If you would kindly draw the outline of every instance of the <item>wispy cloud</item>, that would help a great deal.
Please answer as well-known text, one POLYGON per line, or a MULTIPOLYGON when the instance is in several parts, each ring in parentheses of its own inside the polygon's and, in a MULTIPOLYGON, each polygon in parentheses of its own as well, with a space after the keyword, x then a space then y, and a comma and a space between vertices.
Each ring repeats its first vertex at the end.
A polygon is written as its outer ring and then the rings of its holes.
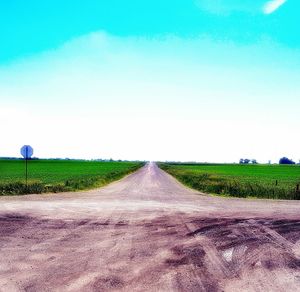
POLYGON ((288 1, 286 0, 273 0, 268 2, 264 5, 263 10, 263 12, 266 14, 270 14, 274 12, 279 8, 286 2, 288 1))
POLYGON ((242 0, 244 1, 238 0, 195 0, 196 5, 202 10, 207 12, 210 13, 221 15, 227 15, 235 12, 252 13, 258 13, 261 9, 262 4, 264 3, 264 0, 255 0, 257 1, 249 0, 242 0))

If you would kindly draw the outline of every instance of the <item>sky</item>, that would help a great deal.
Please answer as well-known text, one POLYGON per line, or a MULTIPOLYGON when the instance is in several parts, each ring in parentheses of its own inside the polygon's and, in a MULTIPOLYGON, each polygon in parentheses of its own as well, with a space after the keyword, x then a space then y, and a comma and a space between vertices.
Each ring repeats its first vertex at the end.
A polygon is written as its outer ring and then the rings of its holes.
POLYGON ((0 156, 20 156, 20 147, 26 143, 34 147, 34 156, 48 158, 83 158, 88 159, 105 158, 137 160, 160 160, 212 162, 238 162, 240 158, 256 159, 260 162, 278 161, 280 157, 286 156, 296 161, 300 159, 299 113, 300 105, 300 40, 298 15, 300 2, 295 0, 164 0, 141 1, 127 0, 63 0, 12 0, 0 1, 0 156))

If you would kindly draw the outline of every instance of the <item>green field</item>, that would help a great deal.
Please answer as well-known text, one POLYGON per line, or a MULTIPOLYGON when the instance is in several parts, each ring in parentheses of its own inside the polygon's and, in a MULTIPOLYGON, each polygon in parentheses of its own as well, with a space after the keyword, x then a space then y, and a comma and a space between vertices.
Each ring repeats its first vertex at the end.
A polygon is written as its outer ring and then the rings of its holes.
POLYGON ((31 193, 70 191, 86 189, 102 186, 114 180, 118 179, 142 166, 140 162, 113 162, 70 160, 30 160, 28 163, 28 187, 25 183, 25 163, 21 160, 12 160, 0 159, 0 195, 9 195, 31 193))
POLYGON ((192 164, 160 163, 159 166, 178 179, 183 183, 195 189, 209 193, 227 195, 238 197, 276 198, 277 199, 300 199, 300 194, 296 186, 300 184, 300 165, 250 165, 228 164, 192 164))

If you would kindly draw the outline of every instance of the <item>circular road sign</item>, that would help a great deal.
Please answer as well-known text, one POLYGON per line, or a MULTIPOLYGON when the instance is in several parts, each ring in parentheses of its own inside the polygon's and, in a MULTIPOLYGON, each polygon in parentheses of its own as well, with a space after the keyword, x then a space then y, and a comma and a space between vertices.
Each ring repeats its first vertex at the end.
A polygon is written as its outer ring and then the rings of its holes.
POLYGON ((29 145, 24 145, 21 149, 21 155, 26 159, 32 158, 31 157, 33 154, 33 148, 29 145))

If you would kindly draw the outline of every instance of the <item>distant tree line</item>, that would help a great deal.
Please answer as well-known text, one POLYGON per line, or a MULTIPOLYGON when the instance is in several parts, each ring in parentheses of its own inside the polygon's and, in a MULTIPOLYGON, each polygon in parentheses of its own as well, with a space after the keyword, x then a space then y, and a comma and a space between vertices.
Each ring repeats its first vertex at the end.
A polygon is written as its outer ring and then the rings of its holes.
POLYGON ((251 160, 246 158, 246 159, 241 158, 239 162, 241 164, 249 164, 251 162, 253 164, 258 164, 257 160, 255 159, 251 159, 251 160))
MULTIPOLYGON (((254 164, 258 164, 257 160, 255 159, 247 159, 247 158, 245 159, 241 158, 239 162, 239 164, 250 164, 250 163, 254 164)), ((294 161, 286 157, 282 157, 281 159, 280 157, 279 164, 297 164, 294 161)), ((270 160, 269 163, 270 165, 270 160)), ((300 165, 300 162, 299 163, 300 165)))

